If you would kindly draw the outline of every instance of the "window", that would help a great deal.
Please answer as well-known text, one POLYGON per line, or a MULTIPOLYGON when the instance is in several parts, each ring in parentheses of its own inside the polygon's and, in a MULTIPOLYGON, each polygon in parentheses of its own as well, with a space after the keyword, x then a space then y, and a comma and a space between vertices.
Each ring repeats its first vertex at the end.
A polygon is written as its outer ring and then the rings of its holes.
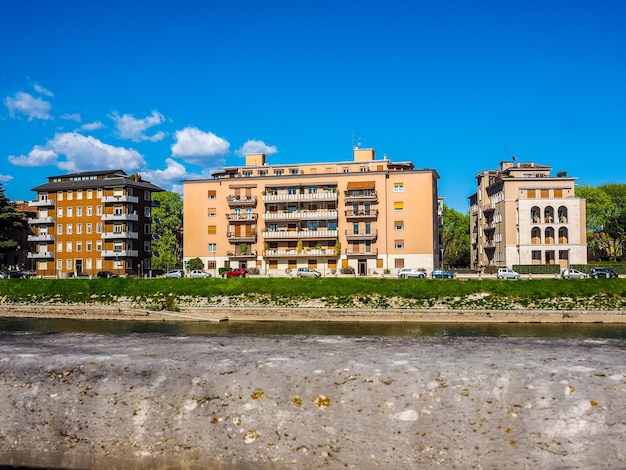
POLYGON ((144 241, 143 246, 143 248, 144 252, 148 253, 151 252, 151 242, 149 241, 144 241))
POLYGON ((61 207, 57 208, 57 217, 63 217, 63 209, 64 208, 61 207))
POLYGON ((541 189, 541 198, 549 198, 549 190, 547 189, 541 189))
POLYGON ((67 193, 67 200, 73 200, 73 190, 68 190, 67 193))
POLYGON ((123 269, 123 260, 121 260, 115 259, 113 263, 114 269, 123 269))
POLYGON ((101 204, 100 206, 99 204, 96 208, 96 212, 97 216, 101 216, 103 213, 101 204))
POLYGON ((297 189, 294 187, 289 187, 287 190, 287 194, 290 195, 295 195, 297 193, 297 189))
POLYGON ((66 227, 66 233, 69 235, 71 235, 73 232, 72 224, 67 224, 66 227))
POLYGON ((151 200, 151 192, 147 190, 144 190, 144 200, 148 201, 151 200))
POLYGON ((348 173, 350 172, 349 167, 343 167, 342 170, 343 173, 348 173))
POLYGON ((97 198, 99 198, 99 199, 103 197, 103 189, 97 189, 97 198))
POLYGON ((267 170, 259 170, 258 173, 259 176, 267 176, 267 170))
POLYGON ((97 240, 96 243, 96 251, 101 252, 102 250, 102 242, 101 240, 97 240))
POLYGON ((287 263, 288 264, 288 268, 292 269, 296 269, 297 267, 297 260, 290 259, 287 263))
POLYGON ((367 167, 365 166, 361 166, 360 168, 359 166, 359 171, 362 172, 367 172, 367 167))
POLYGON ((82 252, 82 242, 78 241, 76 244, 76 251, 78 252, 82 252))
POLYGON ((209 224, 207 233, 210 235, 216 234, 216 225, 210 225, 209 224))
POLYGON ((82 200, 83 198, 83 191, 81 190, 77 190, 77 200, 82 200))
POLYGON ((536 198, 536 190, 534 189, 528 189, 527 192, 527 197, 530 198, 536 198))
POLYGON ((92 232, 92 225, 91 223, 87 223, 86 226, 86 232, 87 234, 91 234, 92 232))
POLYGON ((208 252, 211 253, 216 253, 217 249, 217 247, 216 243, 209 243, 208 246, 208 252))
POLYGON ((398 269, 404 268, 404 259, 402 258, 396 258, 394 261, 394 266, 397 270, 398 269))
POLYGON ((92 243, 91 241, 87 241, 86 244, 86 250, 87 252, 91 252, 92 250, 92 243))
POLYGON ((57 260, 57 264, 56 268, 58 271, 62 271, 62 260, 58 259, 60 260, 57 260))
POLYGON ((122 231, 122 224, 114 224, 113 227, 113 232, 116 233, 121 233, 122 231))
POLYGON ((144 234, 146 234, 146 235, 151 233, 151 225, 149 224, 144 224, 144 234))
POLYGON ((102 269, 102 260, 103 259, 100 258, 96 259, 96 269, 102 269))
POLYGON ((96 226, 96 233, 102 233, 102 223, 97 223, 96 226))
POLYGON ((86 214, 87 216, 91 216, 93 215, 92 206, 87 206, 86 209, 86 214))
POLYGON ((394 211, 403 211, 404 209, 404 203, 401 201, 397 201, 395 202, 394 203, 394 211))
POLYGON ((62 235, 63 233, 63 226, 64 225, 60 224, 58 225, 57 226, 57 235, 62 235))
POLYGON ((146 217, 150 217, 151 215, 151 208, 148 206, 144 206, 144 216, 146 217))
POLYGON ((58 191, 57 194, 57 202, 62 201, 63 201, 63 193, 64 195, 63 191, 58 191))
POLYGON ((394 239, 394 248, 397 250, 403 250, 404 248, 404 240, 400 239, 396 239, 395 241, 394 239))
POLYGON ((208 190, 207 195, 208 199, 216 199, 216 190, 208 190))
POLYGON ((276 169, 274 173, 275 173, 276 176, 280 176, 283 175, 284 171, 283 169, 276 169))
POLYGON ((252 171, 248 170, 244 170, 246 171, 243 171, 243 176, 246 177, 251 177, 252 175, 252 171))
POLYGON ((274 259, 270 259, 269 262, 269 269, 278 269, 278 260, 274 259))
POLYGON ((91 270, 93 266, 92 265, 92 260, 91 258, 87 258, 86 261, 86 269, 91 270))
POLYGON ((208 217, 216 217, 216 208, 208 208, 207 213, 208 217))
POLYGON ((66 252, 72 252, 72 243, 73 242, 70 241, 66 242, 66 252))
POLYGON ((316 269, 317 267, 317 259, 309 259, 307 264, 309 268, 316 269))
POLYGON ((67 259, 66 262, 66 268, 68 271, 72 271, 72 261, 71 259, 67 259))
POLYGON ((61 242, 57 242, 57 252, 59 252, 59 253, 63 251, 63 243, 61 242))
POLYGON ((299 174, 299 170, 297 169, 290 169, 290 174, 295 175, 299 174))
POLYGON ((80 223, 79 222, 76 226, 76 233, 78 234, 82 234, 82 224, 80 223))
POLYGON ((395 221, 394 224, 394 230, 399 231, 405 230, 404 229, 404 222, 402 221, 395 221))
POLYGON ((67 217, 73 217, 73 207, 67 207, 67 217))
POLYGON ((93 197, 93 191, 92 189, 88 189, 86 192, 86 198, 88 199, 92 199, 93 197))
POLYGON ((562 198, 563 196, 563 190, 561 189, 554 189, 554 198, 562 198))
POLYGON ((394 183, 394 186, 393 191, 396 192, 402 192, 404 191, 404 187, 403 183, 394 183))

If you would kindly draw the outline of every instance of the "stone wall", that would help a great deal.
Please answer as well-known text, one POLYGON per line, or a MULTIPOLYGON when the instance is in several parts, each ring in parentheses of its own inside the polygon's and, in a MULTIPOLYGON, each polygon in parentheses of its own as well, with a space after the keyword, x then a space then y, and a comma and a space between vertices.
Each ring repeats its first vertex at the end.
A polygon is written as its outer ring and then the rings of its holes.
POLYGON ((0 465, 58 468, 218 468, 534 468, 625 468, 626 460, 626 351, 621 340, 546 340, 522 338, 447 338, 255 336, 201 336, 46 334, 3 333, 0 338, 0 465))

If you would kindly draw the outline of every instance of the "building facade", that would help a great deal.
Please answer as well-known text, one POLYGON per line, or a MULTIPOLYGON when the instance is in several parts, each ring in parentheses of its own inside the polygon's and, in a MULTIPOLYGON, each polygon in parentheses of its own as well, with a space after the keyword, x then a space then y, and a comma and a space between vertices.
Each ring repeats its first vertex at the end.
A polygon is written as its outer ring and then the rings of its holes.
POLYGON ((439 177, 436 171, 430 169, 416 170, 411 162, 395 163, 387 159, 377 160, 373 149, 354 148, 352 162, 267 165, 265 154, 246 155, 246 166, 226 168, 213 174, 212 179, 184 180, 184 260, 200 258, 210 272, 226 267, 258 268, 261 274, 285 275, 299 267, 312 267, 327 275, 351 266, 358 275, 380 274, 405 267, 431 269, 438 263, 440 223, 437 182, 439 177))
POLYGON ((480 172, 476 176, 477 192, 470 196, 471 230, 471 267, 477 270, 489 266, 505 266, 539 264, 558 264, 563 269, 572 264, 587 264, 586 213, 585 200, 575 196, 575 178, 564 176, 551 176, 552 167, 511 161, 501 163, 499 169, 480 172))
POLYGON ((93 275, 104 270, 113 272, 119 275, 140 275, 150 269, 152 235, 151 228, 152 193, 163 189, 141 179, 139 175, 127 175, 122 169, 76 173, 49 177, 47 183, 31 189, 37 192, 37 199, 29 204, 37 210, 36 216, 27 220, 32 232, 28 239, 30 246, 28 258, 32 264, 31 268, 37 275, 46 276, 93 275))

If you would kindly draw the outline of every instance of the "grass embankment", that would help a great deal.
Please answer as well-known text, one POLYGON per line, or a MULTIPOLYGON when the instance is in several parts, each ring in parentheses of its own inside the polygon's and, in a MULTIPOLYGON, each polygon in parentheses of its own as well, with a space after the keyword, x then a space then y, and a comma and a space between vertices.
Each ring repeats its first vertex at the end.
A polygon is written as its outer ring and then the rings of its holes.
POLYGON ((325 278, 321 279, 261 278, 252 277, 244 279, 137 279, 133 278, 103 279, 45 279, 11 280, 0 282, 0 304, 38 304, 123 305, 154 310, 176 310, 182 307, 256 306, 273 307, 382 308, 400 308, 497 309, 626 310, 626 279, 606 279, 579 281, 567 281, 556 279, 545 279, 514 281, 482 280, 407 280, 372 278, 325 278))

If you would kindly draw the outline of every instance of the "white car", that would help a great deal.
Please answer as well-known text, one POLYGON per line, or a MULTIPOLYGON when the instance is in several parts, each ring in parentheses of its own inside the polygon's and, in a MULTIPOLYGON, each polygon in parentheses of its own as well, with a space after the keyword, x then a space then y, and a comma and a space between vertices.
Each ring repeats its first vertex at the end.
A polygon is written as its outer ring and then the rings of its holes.
POLYGON ((168 278, 182 278, 186 275, 184 275, 184 271, 180 269, 172 269, 165 273, 165 277, 168 278))
POLYGON ((427 276, 427 273, 424 271, 420 271, 414 268, 403 268, 398 271, 398 278, 402 279, 409 278, 424 278, 424 280, 427 276))
POLYGON ((189 277, 192 278, 207 278, 211 277, 211 274, 203 271, 204 270, 200 270, 196 269, 197 270, 193 270, 189 273, 189 277))
POLYGON ((497 278, 500 279, 513 279, 518 280, 520 277, 519 273, 518 273, 512 269, 508 268, 500 268, 498 269, 497 278))
POLYGON ((561 273, 561 277, 564 279, 585 279, 588 275, 584 273, 572 268, 568 268, 570 269, 566 269, 561 273))
POLYGON ((301 267, 299 268, 298 268, 296 273, 297 277, 312 277, 317 278, 321 277, 321 273, 318 271, 312 268, 306 267, 301 267))

